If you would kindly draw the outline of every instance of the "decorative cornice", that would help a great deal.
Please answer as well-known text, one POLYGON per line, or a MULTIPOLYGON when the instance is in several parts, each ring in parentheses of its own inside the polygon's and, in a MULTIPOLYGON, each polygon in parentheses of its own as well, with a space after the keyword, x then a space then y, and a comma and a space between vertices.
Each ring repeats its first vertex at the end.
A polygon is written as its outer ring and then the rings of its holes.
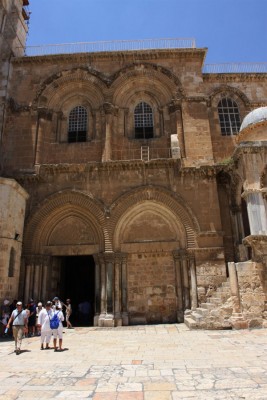
POLYGON ((201 248, 190 248, 188 249, 188 253, 196 255, 196 254, 205 253, 212 253, 216 252, 217 253, 224 252, 224 247, 205 247, 201 248))
POLYGON ((188 96, 190 97, 186 97, 185 96, 184 101, 189 102, 202 102, 207 103, 209 102, 209 98, 206 96, 188 96))
POLYGON ((203 81, 212 82, 259 82, 263 82, 267 80, 267 74, 265 73, 235 73, 237 74, 231 73, 232 74, 225 73, 217 74, 211 73, 213 74, 208 74, 204 73, 203 76, 203 81))
POLYGON ((234 161, 238 161, 242 155, 247 154, 262 154, 266 153, 267 149, 267 141, 260 141, 258 142, 244 142, 241 144, 235 149, 232 157, 234 161))
MULTIPOLYGON (((256 132, 258 128, 262 127, 266 127, 267 129, 267 122, 266 120, 262 120, 262 121, 257 122, 249 125, 240 131, 236 139, 237 144, 241 143, 242 141, 242 137, 248 133, 251 132, 256 132)), ((252 142, 246 142, 249 143, 254 143, 252 142)))
POLYGON ((183 58, 200 58, 202 61, 205 56, 207 49, 195 48, 188 49, 157 49, 141 50, 113 51, 85 53, 60 54, 56 55, 29 56, 16 57, 11 60, 15 64, 41 63, 48 62, 46 63, 71 62, 83 62, 87 63, 94 62, 98 60, 112 60, 116 61, 125 60, 132 62, 136 62, 136 59, 143 60, 157 60, 160 58, 176 59, 183 58))
POLYGON ((215 179, 218 172, 218 170, 217 166, 213 165, 215 166, 202 165, 204 166, 192 167, 182 167, 179 172, 179 175, 182 176, 187 176, 202 177, 210 179, 215 179))
POLYGON ((181 167, 181 160, 177 159, 157 159, 155 160, 146 161, 138 160, 118 161, 96 162, 76 164, 43 164, 38 166, 38 170, 22 171, 15 171, 11 177, 20 182, 30 181, 31 182, 41 182, 45 181, 47 176, 74 173, 86 173, 97 170, 102 172, 109 171, 107 172, 113 171, 138 170, 164 168, 176 168, 180 177, 192 176, 198 178, 216 179, 218 173, 222 171, 228 171, 230 166, 221 164, 210 166, 206 165, 197 167, 181 167))

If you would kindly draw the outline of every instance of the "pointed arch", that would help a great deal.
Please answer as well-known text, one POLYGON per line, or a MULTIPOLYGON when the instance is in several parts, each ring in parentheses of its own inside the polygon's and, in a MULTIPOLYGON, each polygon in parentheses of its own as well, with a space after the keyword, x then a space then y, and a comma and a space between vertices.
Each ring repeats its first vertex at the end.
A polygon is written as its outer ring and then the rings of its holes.
POLYGON ((109 227, 110 231, 110 237, 113 237, 115 251, 119 249, 121 235, 125 225, 134 212, 140 213, 144 207, 163 221, 178 233, 184 231, 185 240, 184 244, 186 248, 193 248, 198 247, 197 242, 197 235, 200 230, 198 222, 190 208, 186 206, 184 200, 179 196, 162 188, 149 186, 145 187, 139 188, 119 197, 112 205, 110 209, 111 215, 109 227))
POLYGON ((24 254, 44 254, 46 246, 58 244, 62 244, 59 239, 60 235, 60 228, 64 227, 63 235, 66 245, 75 244, 97 244, 100 250, 104 251, 105 247, 105 241, 102 228, 105 220, 102 204, 86 194, 77 191, 67 190, 62 192, 58 192, 48 197, 39 207, 26 223, 24 241, 24 254), (74 233, 78 230, 76 226, 80 227, 79 237, 74 233))

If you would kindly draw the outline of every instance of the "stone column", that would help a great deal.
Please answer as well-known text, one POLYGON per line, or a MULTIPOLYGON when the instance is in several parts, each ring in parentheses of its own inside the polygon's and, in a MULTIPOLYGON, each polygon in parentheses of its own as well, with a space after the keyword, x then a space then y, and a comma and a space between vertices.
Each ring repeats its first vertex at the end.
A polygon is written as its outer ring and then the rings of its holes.
POLYGON ((107 161, 111 160, 112 156, 111 142, 112 132, 112 125, 113 117, 118 114, 117 113, 117 109, 110 103, 104 103, 103 107, 105 114, 105 120, 106 118, 105 125, 105 140, 104 149, 102 157, 102 161, 107 161))
POLYGON ((36 126, 35 140, 34 153, 34 165, 38 165, 42 163, 42 158, 41 160, 42 153, 42 149, 45 144, 45 134, 47 122, 51 125, 52 117, 53 116, 52 111, 47 109, 48 108, 38 108, 36 126))
POLYGON ((171 119, 173 119, 176 126, 176 132, 173 134, 177 135, 177 139, 179 150, 179 158, 181 157, 185 157, 185 147, 184 136, 182 118, 181 101, 177 99, 175 99, 168 105, 169 107, 169 112, 171 119))
POLYGON ((190 309, 190 291, 189 272, 189 256, 186 251, 181 251, 180 254, 182 267, 183 285, 184 305, 184 309, 190 309))
POLYGON ((196 309, 198 305, 197 294, 197 286, 196 269, 195 260, 193 256, 190 256, 189 261, 190 266, 191 284, 191 309, 194 310, 196 309))
POLYGON ((247 205, 248 215, 251 235, 267 235, 267 218, 265 205, 263 197, 261 191, 255 190, 251 190, 246 192, 241 195, 246 198, 247 205))
POLYGON ((183 289, 182 270, 182 266, 181 253, 178 251, 174 251, 173 254, 175 266, 176 282, 176 286, 177 306, 177 321, 179 322, 183 322, 184 320, 184 310, 183 293, 183 289))
POLYGON ((102 326, 102 322, 105 318, 106 312, 107 312, 106 307, 106 268, 105 261, 102 253, 100 256, 99 254, 100 270, 100 309, 99 322, 99 326, 102 326))
POLYGON ((33 298, 36 301, 40 300, 45 301, 48 299, 47 286, 47 272, 50 261, 50 257, 41 255, 36 255, 34 256, 30 256, 25 259, 25 268, 23 290, 23 294, 24 302, 28 302, 29 298, 33 298))
POLYGON ((98 326, 113 326, 128 325, 127 300, 127 287, 126 264, 126 256, 122 253, 103 253, 98 256, 100 261, 101 269, 101 275, 100 279, 101 283, 101 301, 100 314, 98 320, 98 326))
POLYGON ((31 283, 31 279, 32 273, 34 266, 33 267, 32 263, 26 263, 25 268, 25 277, 24 284, 23 299, 24 303, 27 302, 30 296, 31 283))
POLYGON ((101 266, 98 255, 94 255, 95 267, 95 307, 94 322, 94 326, 98 326, 98 322, 101 309, 101 266))
POLYGON ((127 262, 126 255, 124 255, 122 259, 121 272, 121 288, 122 296, 121 300, 122 302, 121 306, 122 314, 122 325, 126 326, 129 325, 128 305, 127 292, 127 262))
POLYGON ((229 280, 230 285, 231 295, 234 299, 234 307, 233 312, 236 313, 240 313, 240 306, 239 291, 237 275, 236 266, 234 262, 228 262, 229 280))
POLYGON ((114 294, 115 298, 114 302, 115 314, 115 320, 116 326, 121 326, 122 324, 122 319, 121 310, 122 300, 121 302, 122 297, 121 278, 121 268, 122 270, 121 261, 121 256, 120 258, 118 254, 116 254, 115 261, 115 280, 114 278, 115 286, 115 292, 114 294))
POLYGON ((106 269, 107 273, 106 276, 107 282, 106 280, 107 300, 107 309, 106 320, 108 319, 113 321, 114 319, 114 259, 110 259, 106 261, 106 269))

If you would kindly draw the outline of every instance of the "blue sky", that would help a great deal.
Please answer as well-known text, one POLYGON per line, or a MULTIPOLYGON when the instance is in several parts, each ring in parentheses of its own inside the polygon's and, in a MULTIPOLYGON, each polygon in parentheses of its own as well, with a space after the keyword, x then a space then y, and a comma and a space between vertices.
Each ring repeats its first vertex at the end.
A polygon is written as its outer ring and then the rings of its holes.
POLYGON ((195 38, 197 47, 208 47, 206 63, 243 62, 267 62, 267 0, 30 0, 30 9, 31 13, 30 28, 27 44, 32 45, 110 40, 125 40, 155 38, 195 38))

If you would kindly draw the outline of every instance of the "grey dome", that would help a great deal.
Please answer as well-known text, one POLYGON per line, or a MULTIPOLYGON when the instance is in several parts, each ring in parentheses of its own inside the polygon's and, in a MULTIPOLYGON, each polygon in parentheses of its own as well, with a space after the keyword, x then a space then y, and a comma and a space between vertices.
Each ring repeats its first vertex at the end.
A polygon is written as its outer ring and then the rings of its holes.
POLYGON ((240 130, 241 131, 249 126, 263 121, 267 121, 267 107, 260 107, 250 112, 244 119, 241 125, 240 130))

